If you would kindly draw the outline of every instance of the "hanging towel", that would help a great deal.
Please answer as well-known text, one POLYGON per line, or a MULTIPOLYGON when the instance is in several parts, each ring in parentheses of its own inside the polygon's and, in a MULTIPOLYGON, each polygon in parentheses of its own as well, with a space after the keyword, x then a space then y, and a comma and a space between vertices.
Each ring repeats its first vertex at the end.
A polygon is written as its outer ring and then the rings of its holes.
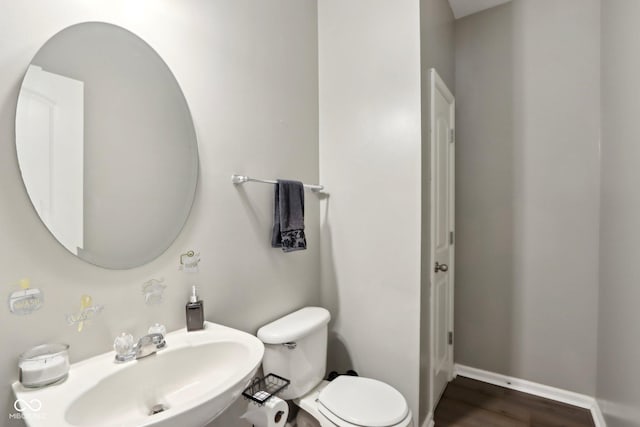
POLYGON ((274 219, 272 235, 272 247, 280 247, 284 252, 288 252, 306 249, 306 240, 304 230, 304 188, 302 183, 298 181, 291 181, 278 179, 275 188, 274 213, 274 219))

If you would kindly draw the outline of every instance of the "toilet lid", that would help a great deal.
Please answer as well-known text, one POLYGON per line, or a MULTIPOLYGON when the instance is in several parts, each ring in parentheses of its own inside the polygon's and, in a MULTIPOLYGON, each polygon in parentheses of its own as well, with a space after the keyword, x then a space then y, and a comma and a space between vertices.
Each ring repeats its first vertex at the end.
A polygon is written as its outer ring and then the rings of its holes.
POLYGON ((361 426, 374 427, 383 427, 392 426, 401 422, 408 414, 408 406, 402 394, 387 384, 377 380, 367 378, 342 375, 336 378, 319 393, 318 400, 320 404, 334 415, 349 423, 361 426))

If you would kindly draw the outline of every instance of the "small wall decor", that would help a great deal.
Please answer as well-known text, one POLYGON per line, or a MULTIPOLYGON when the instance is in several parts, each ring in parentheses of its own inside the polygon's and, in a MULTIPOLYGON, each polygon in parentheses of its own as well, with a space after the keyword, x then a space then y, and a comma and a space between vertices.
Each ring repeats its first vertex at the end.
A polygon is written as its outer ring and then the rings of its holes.
POLYGON ((142 293, 144 296, 145 304, 149 305, 153 305, 161 303, 163 299, 163 293, 166 287, 164 283, 164 277, 159 279, 152 279, 142 284, 142 293))
POLYGON ((70 326, 77 325, 78 332, 82 332, 84 326, 84 322, 90 320, 98 314, 103 310, 104 306, 100 305, 93 305, 92 297, 88 295, 82 295, 80 299, 81 300, 80 307, 80 311, 73 313, 67 314, 66 317, 67 322, 70 326))
POLYGON ((17 315, 28 315, 40 309, 44 302, 44 296, 41 290, 36 288, 30 288, 30 280, 27 278, 20 280, 19 284, 21 289, 13 292, 9 295, 8 304, 10 312, 17 315))
POLYGON ((194 273, 199 271, 200 253, 196 253, 195 251, 191 250, 187 252, 180 255, 180 263, 179 270, 182 270, 183 272, 194 273))

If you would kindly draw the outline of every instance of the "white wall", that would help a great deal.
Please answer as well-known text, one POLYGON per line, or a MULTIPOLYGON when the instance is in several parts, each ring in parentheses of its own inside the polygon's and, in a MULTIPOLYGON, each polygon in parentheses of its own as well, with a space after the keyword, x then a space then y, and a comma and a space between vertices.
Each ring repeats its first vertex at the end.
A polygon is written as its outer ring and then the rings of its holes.
POLYGON ((602 0, 602 179, 600 254, 600 283, 598 367, 597 395, 609 427, 640 427, 640 342, 638 338, 640 288, 638 282, 640 275, 638 256, 640 241, 640 228, 638 222, 640 214, 640 195, 638 191, 640 156, 638 117, 640 113, 640 85, 637 80, 640 73, 640 28, 637 23, 640 18, 640 3, 634 0, 602 0))
MULTIPOLYGON (((319 207, 317 198, 308 193, 306 215, 309 250, 286 255, 270 246, 272 187, 253 183, 239 189, 230 184, 229 176, 235 172, 264 177, 291 177, 313 183, 318 181, 318 129, 316 1, 310 0, 272 0, 264 3, 245 0, 144 0, 133 2, 126 0, 60 0, 55 3, 27 0, 19 2, 3 2, 0 8, 0 141, 0 232, 0 285, 4 299, 15 289, 20 278, 27 277, 45 293, 45 306, 31 316, 21 317, 9 314, 5 303, 0 310, 0 344, 3 356, 0 366, 0 401, 6 410, 0 419, 0 425, 10 425, 7 416, 12 406, 9 384, 17 378, 17 355, 40 342, 69 342, 73 361, 110 350, 115 336, 125 330, 139 337, 153 321, 164 322, 170 331, 184 326, 184 307, 188 294, 187 279, 177 269, 179 254, 191 248, 201 251, 202 265, 198 279, 208 319, 250 332, 281 315, 305 305, 319 303, 319 207), (17 165, 14 141, 15 107, 21 79, 33 55, 49 37, 68 25, 92 20, 109 22, 125 27, 143 38, 163 57, 181 85, 192 113, 199 141, 200 157, 200 179, 195 204, 185 229, 175 243, 156 260, 138 269, 111 272, 79 261, 58 244, 39 221, 24 190, 17 165), (89 293, 97 303, 106 305, 103 313, 79 334, 65 323, 65 313, 78 310, 82 293, 89 293), (144 306, 141 285, 152 277, 164 277, 167 288, 164 304, 156 307, 144 306)), ((213 424, 228 427, 247 426, 230 414, 213 424)), ((241 400, 232 412, 240 412, 244 404, 241 400)))
POLYGON ((456 32, 457 160, 456 313, 456 362, 591 395, 595 393, 598 292, 598 244, 600 107, 599 74, 600 0, 517 0, 509 4, 456 21, 456 32))
POLYGON ((332 313, 328 368, 342 371, 352 367, 362 375, 375 377, 396 387, 407 399, 416 421, 418 414, 419 374, 420 268, 420 49, 419 2, 415 0, 361 0, 346 2, 339 0, 319 0, 318 7, 320 133, 320 179, 331 194, 321 204, 322 255, 321 260, 322 302, 332 313))

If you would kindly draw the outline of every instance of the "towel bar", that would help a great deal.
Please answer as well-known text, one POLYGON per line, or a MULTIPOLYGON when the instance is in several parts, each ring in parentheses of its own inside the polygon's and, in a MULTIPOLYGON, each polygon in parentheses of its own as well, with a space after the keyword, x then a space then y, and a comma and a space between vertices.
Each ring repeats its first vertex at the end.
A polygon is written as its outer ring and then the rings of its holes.
MULTIPOLYGON (((269 180, 253 178, 247 176, 235 174, 231 176, 231 180, 233 184, 242 184, 246 182, 255 182, 271 184, 277 184, 277 181, 273 180, 269 180)), ((318 192, 323 190, 325 186, 319 185, 315 185, 303 184, 305 188, 312 190, 314 192, 318 192)))

